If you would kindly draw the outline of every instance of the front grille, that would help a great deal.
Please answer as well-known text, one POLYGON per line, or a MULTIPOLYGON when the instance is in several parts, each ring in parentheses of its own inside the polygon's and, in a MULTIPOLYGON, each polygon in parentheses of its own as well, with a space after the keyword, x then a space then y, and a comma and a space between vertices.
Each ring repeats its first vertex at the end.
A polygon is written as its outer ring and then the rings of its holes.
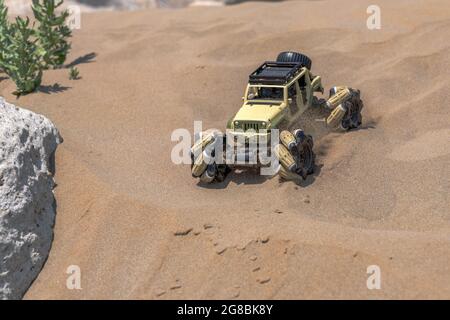
POLYGON ((260 130, 259 129, 259 123, 257 122, 245 122, 244 124, 243 122, 243 127, 244 131, 246 131, 250 129, 252 129, 256 131, 260 130))

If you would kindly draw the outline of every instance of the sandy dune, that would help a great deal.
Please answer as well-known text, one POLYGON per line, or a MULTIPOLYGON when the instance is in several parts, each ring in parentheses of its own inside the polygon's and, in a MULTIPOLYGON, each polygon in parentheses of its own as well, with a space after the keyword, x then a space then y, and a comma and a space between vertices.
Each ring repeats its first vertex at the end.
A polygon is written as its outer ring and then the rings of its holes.
MULTIPOLYGON (((366 27, 366 8, 372 1, 361 0, 295 1, 279 3, 248 3, 229 7, 84 14, 81 30, 75 32, 71 60, 95 51, 97 55, 93 62, 78 64, 83 80, 69 82, 67 70, 46 72, 42 91, 13 102, 44 114, 54 121, 65 140, 57 151, 57 218, 53 248, 45 267, 25 298, 147 298, 450 298, 450 122, 449 106, 450 68, 450 7, 447 0, 378 0, 382 10, 382 30, 370 32, 366 27), (315 136, 318 172, 301 185, 279 183, 278 178, 268 179, 246 172, 232 174, 224 183, 208 187, 199 186, 190 176, 189 166, 172 164, 170 134, 176 128, 193 129, 193 120, 203 120, 205 128, 224 128, 227 120, 238 110, 247 75, 264 60, 274 59, 278 51, 293 49, 309 54, 313 61, 313 72, 322 76, 325 87, 344 84, 361 89, 365 103, 363 129, 343 134, 329 133, 314 121, 304 122, 304 128, 315 136), (65 269, 70 265, 80 265, 82 272, 82 290, 67 290, 65 269), (380 266, 382 274, 382 290, 368 290, 366 268, 374 264, 380 266)), ((13 84, 7 80, 0 82, 0 94, 12 101, 13 84)))

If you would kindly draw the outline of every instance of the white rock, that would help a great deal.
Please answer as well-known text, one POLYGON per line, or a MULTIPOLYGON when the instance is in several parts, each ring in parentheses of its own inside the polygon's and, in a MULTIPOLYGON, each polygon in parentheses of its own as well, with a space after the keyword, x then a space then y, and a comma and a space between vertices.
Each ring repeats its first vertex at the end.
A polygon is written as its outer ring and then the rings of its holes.
POLYGON ((55 201, 53 193, 54 154, 58 144, 62 142, 60 135, 51 121, 42 116, 7 103, 0 96, 0 299, 20 299, 37 276, 46 260, 50 249, 53 236, 53 228, 55 216, 55 201))

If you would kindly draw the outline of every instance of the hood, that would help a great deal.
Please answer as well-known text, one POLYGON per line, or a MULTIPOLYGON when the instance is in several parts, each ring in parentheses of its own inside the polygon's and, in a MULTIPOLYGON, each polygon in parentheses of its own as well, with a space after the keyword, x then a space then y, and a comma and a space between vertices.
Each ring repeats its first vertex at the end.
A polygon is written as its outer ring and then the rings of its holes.
POLYGON ((248 103, 244 104, 241 108, 236 114, 233 121, 264 121, 266 122, 271 121, 279 115, 283 111, 284 107, 284 103, 248 103))

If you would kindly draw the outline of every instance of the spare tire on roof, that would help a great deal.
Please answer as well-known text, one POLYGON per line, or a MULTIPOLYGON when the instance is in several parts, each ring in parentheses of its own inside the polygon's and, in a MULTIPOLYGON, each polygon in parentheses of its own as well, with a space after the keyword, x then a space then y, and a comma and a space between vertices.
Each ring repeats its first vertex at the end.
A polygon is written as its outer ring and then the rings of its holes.
POLYGON ((310 70, 311 70, 312 62, 310 58, 303 54, 291 51, 287 51, 285 52, 281 52, 278 56, 276 60, 278 62, 298 62, 303 66, 301 67, 305 67, 310 70))

